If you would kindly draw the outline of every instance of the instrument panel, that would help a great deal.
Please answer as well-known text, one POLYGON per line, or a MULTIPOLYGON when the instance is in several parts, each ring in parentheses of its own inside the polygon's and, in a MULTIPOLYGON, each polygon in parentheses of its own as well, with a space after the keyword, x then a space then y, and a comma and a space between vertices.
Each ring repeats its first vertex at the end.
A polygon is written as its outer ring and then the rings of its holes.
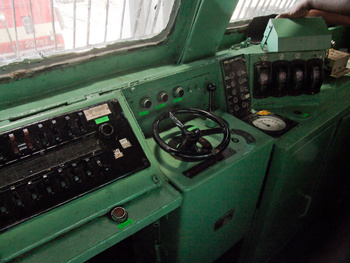
POLYGON ((303 95, 313 95, 319 93, 324 80, 324 60, 325 56, 324 52, 310 51, 306 52, 293 52, 279 53, 257 54, 251 54, 249 68, 250 84, 253 98, 259 100, 269 98, 293 97, 303 95))
POLYGON ((4 132, 0 135, 1 145, 0 186, 0 230, 3 231, 17 224, 65 203, 114 181, 118 180, 138 171, 149 167, 150 163, 134 134, 127 119, 124 115, 118 100, 113 99, 108 101, 46 119, 4 132))
POLYGON ((247 116, 250 112, 251 102, 251 98, 249 86, 249 79, 248 74, 246 68, 245 59, 243 55, 223 60, 222 63, 222 70, 223 74, 225 95, 227 107, 227 111, 237 118, 241 119, 247 116))

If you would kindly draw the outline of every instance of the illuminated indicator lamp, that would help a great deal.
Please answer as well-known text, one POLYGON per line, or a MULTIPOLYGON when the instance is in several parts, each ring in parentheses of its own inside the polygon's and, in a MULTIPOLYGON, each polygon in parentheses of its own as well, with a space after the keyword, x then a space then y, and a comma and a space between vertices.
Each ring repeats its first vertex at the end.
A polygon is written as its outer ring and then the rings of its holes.
POLYGON ((111 218, 112 220, 118 223, 122 223, 126 221, 128 217, 128 213, 127 212, 124 208, 120 207, 114 207, 116 208, 112 209, 111 214, 110 212, 111 218))
POLYGON ((139 113, 139 117, 140 116, 148 115, 149 113, 149 111, 143 111, 139 113))
POLYGON ((131 219, 129 219, 124 222, 119 224, 118 227, 120 230, 121 230, 126 227, 132 224, 133 222, 133 220, 131 219))
POLYGON ((157 106, 156 107, 157 110, 165 107, 165 103, 164 103, 162 104, 161 104, 157 106))
POLYGON ((175 98, 173 102, 176 103, 183 101, 182 100, 182 98, 175 98))
POLYGON ((109 121, 109 117, 108 116, 104 116, 104 117, 99 118, 95 120, 95 122, 97 125, 102 123, 107 122, 109 121))

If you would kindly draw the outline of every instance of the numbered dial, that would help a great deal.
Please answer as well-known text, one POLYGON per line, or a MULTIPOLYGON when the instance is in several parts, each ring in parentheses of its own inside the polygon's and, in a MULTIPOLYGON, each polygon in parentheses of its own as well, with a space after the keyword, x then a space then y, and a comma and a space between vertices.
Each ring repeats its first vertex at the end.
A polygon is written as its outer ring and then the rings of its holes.
POLYGON ((262 130, 269 131, 280 131, 284 130, 287 126, 285 121, 277 117, 271 116, 257 116, 252 122, 253 125, 258 128, 262 130))

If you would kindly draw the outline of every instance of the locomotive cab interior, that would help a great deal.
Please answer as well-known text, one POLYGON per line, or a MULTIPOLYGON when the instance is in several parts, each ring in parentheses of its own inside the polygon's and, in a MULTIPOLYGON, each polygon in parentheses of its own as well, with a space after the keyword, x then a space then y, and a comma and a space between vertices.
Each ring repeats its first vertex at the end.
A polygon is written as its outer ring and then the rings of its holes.
MULTIPOLYGON (((234 23, 230 22, 233 13, 243 8, 239 0, 174 0, 166 27, 158 34, 149 38, 127 40, 100 47, 5 63, 1 59, 0 84, 0 262, 7 262, 228 262, 297 262, 297 256, 309 248, 299 246, 314 241, 326 230, 320 226, 334 226, 349 210, 350 198, 350 150, 350 80, 347 69, 349 46, 349 28, 342 26, 327 26, 323 18, 307 18, 289 19, 272 16, 251 19, 234 23), (307 239, 299 233, 310 233, 307 239)), ((347 254, 346 243, 341 243, 338 253, 347 254)), ((11 52, 15 51, 16 39, 12 38, 11 52)), ((9 25, 2 30, 10 37, 9 25)))

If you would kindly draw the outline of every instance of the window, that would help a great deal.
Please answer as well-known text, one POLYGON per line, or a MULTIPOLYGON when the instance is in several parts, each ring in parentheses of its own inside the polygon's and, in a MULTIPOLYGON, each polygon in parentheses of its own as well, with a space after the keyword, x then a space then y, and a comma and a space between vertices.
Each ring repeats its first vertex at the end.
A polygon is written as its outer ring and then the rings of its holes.
POLYGON ((167 26, 173 6, 175 0, 2 0, 0 7, 0 66, 15 61, 20 61, 26 58, 37 58, 67 52, 77 52, 86 51, 95 47, 104 47, 109 44, 150 38, 158 34, 167 26))
POLYGON ((260 16, 272 14, 278 14, 286 10, 296 4, 299 0, 239 0, 235 10, 231 19, 231 22, 249 20, 255 17, 260 16))

